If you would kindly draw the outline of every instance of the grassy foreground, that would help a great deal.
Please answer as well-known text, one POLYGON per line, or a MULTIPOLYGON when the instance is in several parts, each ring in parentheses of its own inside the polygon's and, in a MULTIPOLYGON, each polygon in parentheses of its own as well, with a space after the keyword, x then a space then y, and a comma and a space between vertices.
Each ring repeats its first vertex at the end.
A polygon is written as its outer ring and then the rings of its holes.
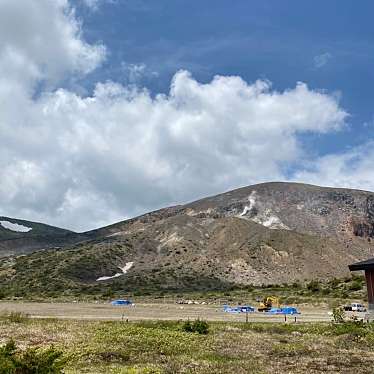
POLYGON ((52 346, 56 349, 62 351, 67 360, 65 373, 238 373, 373 373, 374 361, 374 326, 369 325, 349 324, 336 325, 330 324, 262 324, 210 323, 207 336, 183 331, 183 322, 142 322, 138 323, 77 321, 65 320, 39 320, 12 316, 0 318, 0 346, 13 338, 20 348, 37 347, 44 349, 52 346))

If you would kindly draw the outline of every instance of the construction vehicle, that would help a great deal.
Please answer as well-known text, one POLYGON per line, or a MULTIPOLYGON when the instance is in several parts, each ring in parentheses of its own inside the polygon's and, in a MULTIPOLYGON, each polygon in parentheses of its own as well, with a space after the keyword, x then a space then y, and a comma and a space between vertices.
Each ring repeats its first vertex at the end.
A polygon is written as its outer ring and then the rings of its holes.
POLYGON ((279 308, 279 299, 276 297, 272 296, 268 296, 264 298, 262 302, 260 302, 258 309, 259 312, 267 312, 271 310, 271 308, 275 307, 279 308))

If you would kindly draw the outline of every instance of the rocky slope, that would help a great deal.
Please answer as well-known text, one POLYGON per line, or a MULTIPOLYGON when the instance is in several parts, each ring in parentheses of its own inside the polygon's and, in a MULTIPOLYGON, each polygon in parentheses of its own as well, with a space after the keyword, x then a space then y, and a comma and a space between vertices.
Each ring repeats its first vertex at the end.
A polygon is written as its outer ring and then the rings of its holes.
POLYGON ((294 183, 267 183, 243 188, 181 206, 168 208, 83 234, 78 238, 80 242, 63 250, 49 250, 21 257, 8 258, 0 263, 0 282, 6 287, 17 285, 19 292, 42 292, 47 288, 54 292, 84 289, 89 292, 100 293, 110 288, 123 290, 186 289, 199 289, 222 288, 233 285, 281 283, 301 280, 344 276, 348 274, 348 264, 374 255, 372 240, 374 236, 374 194, 370 192, 344 189, 334 189, 294 183))

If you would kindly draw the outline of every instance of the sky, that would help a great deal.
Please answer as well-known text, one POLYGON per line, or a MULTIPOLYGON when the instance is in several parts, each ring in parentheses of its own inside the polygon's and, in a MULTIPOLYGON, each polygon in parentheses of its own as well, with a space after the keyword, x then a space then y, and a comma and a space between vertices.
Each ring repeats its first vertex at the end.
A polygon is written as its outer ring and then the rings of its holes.
POLYGON ((200 1, 188 0, 0 0, 0 215, 43 222, 78 231, 92 229, 163 207, 183 203, 243 186, 270 181, 294 181, 327 186, 355 188, 374 191, 374 24, 371 19, 374 9, 373 1, 333 0, 326 1, 272 0, 200 1))

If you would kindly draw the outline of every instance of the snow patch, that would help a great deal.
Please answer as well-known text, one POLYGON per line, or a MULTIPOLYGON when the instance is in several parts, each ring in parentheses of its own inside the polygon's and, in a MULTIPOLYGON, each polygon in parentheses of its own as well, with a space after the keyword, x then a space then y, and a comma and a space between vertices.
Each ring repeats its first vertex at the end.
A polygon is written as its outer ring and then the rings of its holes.
POLYGON ((104 276, 100 277, 95 281, 103 281, 112 279, 117 278, 126 274, 132 267, 134 263, 135 262, 127 262, 124 267, 117 267, 123 272, 119 273, 114 274, 116 275, 110 276, 104 276))
POLYGON ((25 233, 30 231, 33 229, 23 225, 14 223, 7 221, 0 221, 0 225, 6 229, 17 232, 21 232, 25 233))
POLYGON ((116 232, 108 235, 105 237, 113 237, 120 236, 125 232, 121 231, 120 232, 116 232))

